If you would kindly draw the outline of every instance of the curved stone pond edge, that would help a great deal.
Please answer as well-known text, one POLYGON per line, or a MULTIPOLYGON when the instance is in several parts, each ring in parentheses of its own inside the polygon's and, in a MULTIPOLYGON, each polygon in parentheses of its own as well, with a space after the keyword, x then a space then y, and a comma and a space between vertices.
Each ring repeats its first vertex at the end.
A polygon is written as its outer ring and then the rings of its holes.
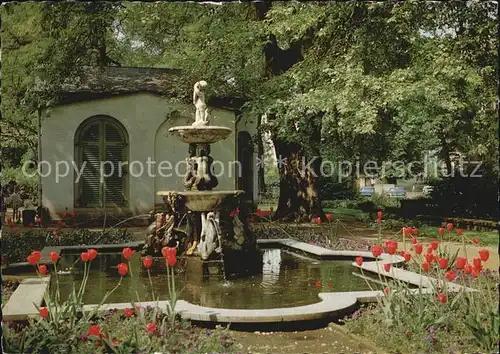
MULTIPOLYGON (((354 291, 350 292, 341 292, 319 293, 320 302, 313 304, 295 307, 264 309, 229 309, 205 307, 192 304, 183 300, 176 301, 175 311, 184 319, 199 322, 231 324, 260 323, 295 323, 305 321, 336 319, 353 312, 362 302, 376 302, 378 297, 384 296, 383 291, 354 291)), ((422 287, 422 289, 407 289, 408 295, 414 295, 432 293, 437 279, 425 276, 396 267, 391 267, 388 273, 383 268, 383 263, 390 263, 395 266, 404 262, 403 256, 382 254, 377 263, 370 251, 336 251, 290 239, 262 239, 257 242, 264 248, 281 248, 325 260, 353 259, 359 255, 365 260, 361 267, 353 262, 354 267, 362 268, 364 272, 372 273, 422 287)), ((24 279, 12 295, 2 311, 4 321, 17 321, 38 317, 38 312, 35 305, 41 306, 43 302, 43 295, 49 288, 50 276, 42 279, 36 278, 24 279)), ((41 262, 49 264, 48 254, 53 251, 59 253, 69 250, 76 251, 92 248, 99 250, 120 250, 125 247, 138 248, 142 246, 143 242, 134 242, 120 245, 107 245, 56 247, 46 247, 41 252, 41 262)), ((131 307, 131 303, 112 303, 101 306, 100 310, 123 309, 131 307)), ((153 302, 135 303, 142 307, 152 307, 156 306, 166 311, 168 301, 153 302)), ((447 282, 448 291, 477 291, 451 282, 447 282)), ((97 305, 85 305, 83 311, 94 311, 97 305)), ((16 267, 22 268, 26 264, 20 263, 16 267)))

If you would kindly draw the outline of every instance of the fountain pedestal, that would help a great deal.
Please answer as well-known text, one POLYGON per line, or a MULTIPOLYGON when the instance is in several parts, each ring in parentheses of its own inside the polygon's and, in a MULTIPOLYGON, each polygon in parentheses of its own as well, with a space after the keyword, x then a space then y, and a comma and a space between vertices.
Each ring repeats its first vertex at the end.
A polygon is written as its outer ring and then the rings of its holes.
POLYGON ((211 190, 218 185, 217 179, 211 172, 212 157, 210 155, 210 145, 226 138, 233 132, 230 128, 219 126, 209 126, 207 120, 202 122, 196 121, 193 125, 172 127, 169 131, 184 143, 189 144, 188 155, 186 159, 187 170, 183 182, 185 191, 159 191, 157 195, 162 196, 167 208, 167 212, 156 214, 154 222, 149 227, 144 253, 159 255, 162 247, 179 245, 178 251, 189 256, 193 255, 201 257, 203 274, 209 263, 222 263, 225 275, 254 273, 260 271, 262 259, 254 236, 249 227, 245 208, 238 209, 240 205, 240 197, 245 191, 237 190, 211 190), (185 232, 180 231, 179 227, 186 221, 185 232))

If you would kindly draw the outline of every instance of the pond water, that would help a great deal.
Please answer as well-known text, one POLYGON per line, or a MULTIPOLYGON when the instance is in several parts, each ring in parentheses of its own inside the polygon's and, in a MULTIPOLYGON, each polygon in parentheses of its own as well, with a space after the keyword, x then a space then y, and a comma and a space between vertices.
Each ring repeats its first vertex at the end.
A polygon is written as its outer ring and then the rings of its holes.
MULTIPOLYGON (((364 290, 370 290, 366 281, 352 274, 357 271, 350 261, 319 261, 301 256, 279 249, 264 249, 263 254, 263 265, 262 274, 236 279, 227 280, 203 277, 198 259, 192 258, 180 260, 176 266, 175 280, 179 298, 195 304, 210 307, 238 309, 249 309, 300 306, 319 302, 318 293, 364 290)), ((116 286, 120 278, 117 272, 116 265, 123 261, 121 253, 101 253, 92 263, 84 298, 85 304, 95 304, 100 303, 105 294, 116 286)), ((147 271, 142 267, 140 256, 137 252, 129 262, 133 277, 128 275, 124 277, 120 286, 108 299, 107 303, 116 303, 134 301, 152 301, 152 290, 147 271)), ((58 276, 61 298, 65 300, 72 290, 74 281, 77 290, 82 281, 83 271, 82 263, 78 261, 79 255, 63 253, 57 269, 69 269, 71 273, 58 276)), ((165 263, 161 258, 155 258, 150 271, 154 295, 161 300, 168 300, 168 289, 165 263)), ((51 289, 56 288, 53 282, 51 289)))

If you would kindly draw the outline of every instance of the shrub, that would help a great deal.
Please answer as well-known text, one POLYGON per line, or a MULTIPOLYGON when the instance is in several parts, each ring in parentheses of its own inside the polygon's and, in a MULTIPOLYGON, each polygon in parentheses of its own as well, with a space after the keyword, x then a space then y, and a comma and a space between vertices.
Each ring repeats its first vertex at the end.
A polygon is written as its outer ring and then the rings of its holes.
MULTIPOLYGON (((490 166, 484 165, 477 171, 473 172, 477 175, 483 175, 479 178, 475 178, 463 176, 457 171, 455 176, 442 179, 434 184, 434 189, 431 195, 432 202, 440 206, 440 211, 445 215, 453 215, 458 217, 483 218, 497 220, 499 216, 498 201, 498 174, 495 174, 490 166)), ((465 174, 472 173, 476 166, 472 166, 465 174)))
POLYGON ((64 231, 64 229, 47 230, 34 228, 29 231, 18 232, 15 228, 11 228, 3 232, 1 241, 2 255, 4 263, 24 262, 32 250, 36 249, 40 250, 47 246, 66 246, 93 245, 102 243, 111 244, 118 244, 133 241, 132 234, 126 229, 111 229, 104 232, 100 231, 93 231, 86 229, 72 229, 68 231, 64 231))

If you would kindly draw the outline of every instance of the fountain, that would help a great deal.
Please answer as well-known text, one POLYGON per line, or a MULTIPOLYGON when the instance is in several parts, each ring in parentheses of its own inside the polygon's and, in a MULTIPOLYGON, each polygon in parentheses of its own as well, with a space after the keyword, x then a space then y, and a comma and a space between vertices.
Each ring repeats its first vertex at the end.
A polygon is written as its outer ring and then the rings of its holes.
POLYGON ((146 241, 143 253, 160 257, 162 247, 178 245, 178 254, 189 256, 200 256, 203 274, 236 275, 254 273, 261 270, 262 257, 258 249, 256 241, 248 226, 247 210, 239 208, 239 197, 245 192, 241 190, 213 190, 218 184, 217 178, 213 175, 211 168, 213 160, 210 154, 210 145, 227 138, 233 131, 227 127, 210 125, 204 90, 207 84, 204 80, 194 84, 193 103, 196 108, 195 121, 192 125, 171 127, 168 131, 189 146, 186 161, 187 170, 183 182, 185 191, 160 191, 156 194, 162 196, 168 210, 154 215, 154 220, 148 228, 146 241), (184 232, 180 227, 185 225, 184 232))

